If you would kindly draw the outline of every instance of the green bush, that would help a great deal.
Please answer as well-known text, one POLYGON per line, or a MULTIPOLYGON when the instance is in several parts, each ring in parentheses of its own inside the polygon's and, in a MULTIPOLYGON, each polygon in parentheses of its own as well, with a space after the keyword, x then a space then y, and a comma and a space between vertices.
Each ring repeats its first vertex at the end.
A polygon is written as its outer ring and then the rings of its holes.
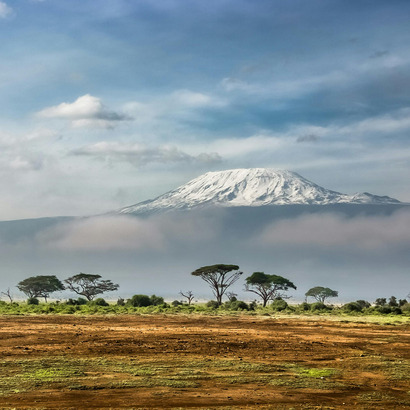
POLYGON ((27 303, 29 305, 39 305, 39 300, 36 298, 28 298, 27 303))
POLYGON ((305 302, 304 302, 303 303, 299 305, 299 308, 304 311, 308 311, 311 310, 311 305, 309 303, 305 302))
POLYGON ((139 294, 132 296, 129 300, 128 298, 127 304, 128 304, 134 307, 145 307, 153 305, 150 297, 146 295, 139 294))
POLYGON ((243 301, 235 300, 233 301, 229 301, 224 304, 224 307, 230 310, 238 311, 239 310, 248 310, 250 309, 247 303, 243 301))
POLYGON ((410 303, 406 303, 402 305, 401 308, 402 312, 405 313, 410 313, 410 303))
POLYGON ((183 302, 176 300, 175 300, 170 304, 175 307, 180 306, 184 305, 183 304, 183 302))
POLYGON ((362 312, 362 306, 357 302, 350 302, 344 305, 343 305, 342 309, 347 312, 362 312))
POLYGON ((94 300, 89 303, 90 305, 99 306, 109 306, 109 304, 105 301, 106 300, 102 298, 98 298, 94 300))
POLYGON ((206 303, 206 307, 213 309, 217 309, 219 306, 219 305, 216 300, 211 300, 206 303))
POLYGON ((332 308, 328 306, 321 302, 318 302, 311 304, 311 311, 327 311, 332 309, 332 308))
POLYGON ((118 305, 116 306, 125 306, 125 304, 126 304, 124 299, 120 297, 120 299, 119 297, 116 304, 118 305))
POLYGON ((85 305, 89 302, 84 298, 79 297, 77 300, 69 298, 65 303, 66 305, 73 306, 85 305))
POLYGON ((392 312, 390 313, 395 314, 402 314, 402 309, 397 306, 396 307, 392 307, 392 312))
POLYGON ((164 298, 159 296, 153 295, 150 297, 151 305, 152 305, 156 306, 165 304, 164 303, 164 298))
POLYGON ((380 313, 383 314, 388 314, 392 313, 392 308, 390 306, 386 305, 380 306, 382 305, 378 305, 375 310, 380 313))
POLYGON ((272 302, 271 307, 274 311, 278 311, 279 312, 284 310, 288 307, 288 303, 284 300, 280 298, 278 298, 272 302))
POLYGON ((360 306, 362 310, 365 309, 370 308, 371 306, 371 305, 368 301, 362 300, 358 300, 354 303, 356 303, 360 306))

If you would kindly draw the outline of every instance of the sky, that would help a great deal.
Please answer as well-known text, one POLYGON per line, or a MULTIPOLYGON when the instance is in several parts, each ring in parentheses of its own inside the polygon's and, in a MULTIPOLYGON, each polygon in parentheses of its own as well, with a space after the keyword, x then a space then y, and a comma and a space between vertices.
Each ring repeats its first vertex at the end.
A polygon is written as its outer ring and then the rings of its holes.
POLYGON ((293 170, 324 187, 345 193, 368 192, 410 202, 410 27, 408 23, 409 1, 347 0, 268 0, 189 0, 134 1, 126 0, 0 0, 0 221, 62 215, 94 215, 155 197, 205 172, 235 168, 264 167, 293 170))

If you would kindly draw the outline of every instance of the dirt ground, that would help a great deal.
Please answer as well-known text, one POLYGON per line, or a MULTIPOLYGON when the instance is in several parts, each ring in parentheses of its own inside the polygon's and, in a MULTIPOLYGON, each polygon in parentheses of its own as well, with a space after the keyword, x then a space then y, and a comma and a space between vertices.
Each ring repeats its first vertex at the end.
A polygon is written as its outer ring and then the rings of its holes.
POLYGON ((202 408, 257 409, 324 408, 397 409, 410 407, 410 328, 408 324, 395 324, 385 325, 322 319, 251 316, 151 315, 92 316, 0 316, 0 408, 84 409, 89 408, 202 408))

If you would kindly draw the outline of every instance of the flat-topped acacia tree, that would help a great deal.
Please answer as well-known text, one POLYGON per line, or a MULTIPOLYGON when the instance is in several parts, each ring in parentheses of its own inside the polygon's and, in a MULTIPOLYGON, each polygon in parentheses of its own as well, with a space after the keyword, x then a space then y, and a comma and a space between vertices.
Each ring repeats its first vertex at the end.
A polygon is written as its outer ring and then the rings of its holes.
POLYGON ((17 288, 22 292, 26 294, 29 298, 33 298, 44 297, 46 303, 50 294, 54 292, 63 290, 65 289, 63 283, 54 275, 41 275, 39 276, 30 277, 18 283, 17 288))
POLYGON ((199 277, 209 284, 216 299, 216 301, 219 306, 222 304, 222 300, 223 296, 229 287, 235 283, 239 278, 242 273, 237 265, 216 264, 199 268, 191 273, 193 276, 197 276, 199 277))
POLYGON ((338 295, 338 291, 336 291, 326 287, 317 286, 308 290, 305 294, 306 298, 310 296, 310 297, 314 297, 318 302, 323 303, 324 303, 326 299, 339 296, 338 295))
POLYGON ((251 276, 247 277, 246 280, 245 290, 256 294, 262 299, 264 308, 269 300, 273 300, 279 297, 285 297, 283 291, 287 291, 290 287, 296 290, 296 286, 289 280, 283 277, 278 275, 274 275, 266 274, 263 272, 254 272, 251 276))
POLYGON ((114 284, 111 280, 102 280, 100 275, 96 274, 92 274, 80 273, 69 278, 65 280, 67 284, 66 288, 86 298, 90 301, 94 299, 94 297, 105 292, 117 290, 120 286, 118 284, 114 284))

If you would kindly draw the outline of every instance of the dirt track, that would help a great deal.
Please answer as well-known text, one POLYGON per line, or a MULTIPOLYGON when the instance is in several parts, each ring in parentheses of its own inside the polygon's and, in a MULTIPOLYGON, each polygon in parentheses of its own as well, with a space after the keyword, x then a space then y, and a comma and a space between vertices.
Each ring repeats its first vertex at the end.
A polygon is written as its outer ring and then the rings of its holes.
POLYGON ((237 316, 229 317, 161 315, 139 316, 0 316, 0 403, 3 408, 185 408, 190 407, 225 408, 408 408, 410 404, 410 340, 409 325, 384 325, 305 319, 237 316))

